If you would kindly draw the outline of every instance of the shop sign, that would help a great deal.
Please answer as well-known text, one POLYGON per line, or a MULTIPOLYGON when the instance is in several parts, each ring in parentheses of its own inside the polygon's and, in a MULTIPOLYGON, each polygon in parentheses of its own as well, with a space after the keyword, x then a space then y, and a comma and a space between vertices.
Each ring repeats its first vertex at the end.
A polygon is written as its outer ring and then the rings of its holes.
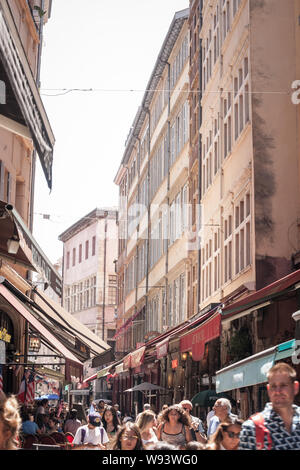
POLYGON ((90 358, 90 349, 76 337, 75 340, 75 346, 76 350, 80 351, 80 352, 86 356, 86 358, 90 358))
POLYGON ((0 340, 4 341, 5 342, 10 343, 11 339, 11 335, 9 335, 6 329, 2 327, 0 330, 0 340))
POLYGON ((174 369, 178 367, 178 359, 174 359, 173 361, 172 359, 172 369, 174 369))

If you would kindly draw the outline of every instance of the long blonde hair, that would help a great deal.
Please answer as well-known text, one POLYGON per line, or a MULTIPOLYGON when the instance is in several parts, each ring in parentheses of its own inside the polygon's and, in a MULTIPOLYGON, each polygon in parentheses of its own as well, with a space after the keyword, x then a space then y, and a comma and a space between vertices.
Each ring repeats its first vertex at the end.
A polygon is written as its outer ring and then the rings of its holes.
POLYGON ((143 431, 147 425, 148 424, 155 419, 156 416, 154 412, 150 410, 145 410, 145 411, 141 413, 138 419, 137 423, 136 423, 140 430, 143 431))
POLYGON ((19 408, 19 404, 15 396, 6 397, 6 395, 2 392, 0 392, 0 419, 3 424, 3 432, 9 432, 10 436, 6 441, 2 450, 16 450, 18 447, 18 436, 22 421, 20 415, 19 408))

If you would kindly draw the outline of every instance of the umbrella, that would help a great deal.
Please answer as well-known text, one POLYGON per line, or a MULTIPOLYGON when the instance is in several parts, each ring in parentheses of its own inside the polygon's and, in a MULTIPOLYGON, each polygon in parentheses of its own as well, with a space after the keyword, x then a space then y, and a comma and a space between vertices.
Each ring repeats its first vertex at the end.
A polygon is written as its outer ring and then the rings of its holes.
POLYGON ((93 403, 97 404, 101 401, 102 401, 106 404, 111 405, 112 403, 112 401, 107 399, 100 398, 100 399, 93 400, 93 403))
POLYGON ((147 382, 144 382, 129 389, 125 390, 125 392, 144 391, 158 390, 162 390, 165 391, 166 389, 160 386, 152 384, 147 382))
POLYGON ((218 393, 217 394, 215 390, 208 389, 197 393, 191 400, 192 404, 195 405, 199 405, 205 407, 212 407, 217 399, 222 398, 226 398, 230 400, 231 402, 235 403, 235 400, 229 395, 225 393, 218 393))
POLYGON ((60 397, 56 394, 45 394, 47 395, 43 395, 39 398, 42 400, 43 399, 54 400, 58 400, 60 397))

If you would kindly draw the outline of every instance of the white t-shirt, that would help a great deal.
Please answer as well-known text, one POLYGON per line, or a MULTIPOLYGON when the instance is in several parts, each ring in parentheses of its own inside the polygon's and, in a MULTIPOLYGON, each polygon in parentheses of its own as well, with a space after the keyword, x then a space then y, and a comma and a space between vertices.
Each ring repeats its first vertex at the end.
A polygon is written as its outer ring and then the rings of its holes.
POLYGON ((78 445, 78 444, 91 444, 96 445, 101 444, 105 444, 110 441, 109 440, 107 434, 105 430, 102 426, 100 427, 95 427, 92 429, 87 426, 89 425, 85 425, 78 428, 78 429, 73 440, 73 444, 78 445), (85 434, 83 443, 82 442, 82 429, 83 429, 85 430, 85 434), (101 436, 103 436, 103 437, 101 441, 101 436))

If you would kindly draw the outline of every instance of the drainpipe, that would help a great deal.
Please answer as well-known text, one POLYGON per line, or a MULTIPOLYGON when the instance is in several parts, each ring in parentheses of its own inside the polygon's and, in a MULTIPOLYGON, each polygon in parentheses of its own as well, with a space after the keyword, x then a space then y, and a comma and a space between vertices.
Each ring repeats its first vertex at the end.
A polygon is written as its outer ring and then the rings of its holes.
POLYGON ((144 108, 146 112, 148 115, 148 153, 147 176, 147 180, 148 202, 147 206, 148 216, 148 225, 147 229, 148 233, 147 242, 147 251, 146 274, 146 293, 145 304, 146 320, 147 322, 148 310, 148 298, 149 278, 149 266, 150 244, 150 239, 151 235, 150 228, 150 220, 151 222, 150 213, 150 209, 151 205, 150 200, 150 166, 149 161, 151 146, 150 123, 151 125, 150 118, 150 112, 148 108, 144 108))
MULTIPOLYGON (((169 209, 170 203, 169 195, 170 185, 170 121, 168 118, 167 125, 168 125, 167 132, 167 146, 168 144, 167 153, 168 156, 167 161, 168 166, 167 171, 167 199, 166 201, 168 210, 167 211, 167 225, 168 229, 170 225, 170 213, 169 209)), ((164 240, 166 252, 165 271, 165 310, 166 322, 168 325, 168 267, 169 251, 168 236, 165 242, 164 240)), ((171 101, 170 80, 170 71, 171 67, 169 62, 167 62, 168 72, 167 87, 168 85, 168 117, 170 114, 171 101)))
POLYGON ((105 219, 105 223, 104 246, 104 250, 103 271, 103 293, 102 314, 102 338, 104 341, 105 331, 105 303, 106 297, 105 299, 106 283, 106 261, 107 241, 107 221, 108 211, 104 213, 105 219))
MULTIPOLYGON (((199 135, 198 164, 198 210, 200 211, 201 198, 201 194, 202 168, 202 139, 200 131, 199 135)), ((199 50, 199 130, 202 123, 202 110, 201 106, 202 92, 202 40, 200 37, 199 50)), ((197 295, 197 315, 200 311, 201 291, 201 250, 199 245, 198 252, 198 272, 197 295)), ((203 23, 202 12, 203 4, 202 0, 199 0, 200 4, 200 15, 199 19, 200 23, 199 28, 199 34, 201 31, 203 23)))

